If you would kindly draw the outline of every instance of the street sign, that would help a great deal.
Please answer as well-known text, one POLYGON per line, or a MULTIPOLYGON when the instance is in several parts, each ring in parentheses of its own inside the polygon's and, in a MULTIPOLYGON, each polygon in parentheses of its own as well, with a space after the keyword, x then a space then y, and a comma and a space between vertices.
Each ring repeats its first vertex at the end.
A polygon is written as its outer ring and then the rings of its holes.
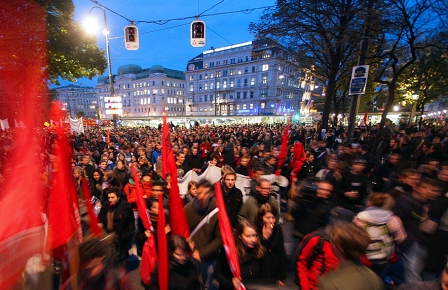
POLYGON ((365 94, 365 90, 367 82, 368 75, 369 69, 369 65, 359 65, 361 66, 357 66, 353 67, 351 80, 350 85, 349 95, 364 94, 365 94))

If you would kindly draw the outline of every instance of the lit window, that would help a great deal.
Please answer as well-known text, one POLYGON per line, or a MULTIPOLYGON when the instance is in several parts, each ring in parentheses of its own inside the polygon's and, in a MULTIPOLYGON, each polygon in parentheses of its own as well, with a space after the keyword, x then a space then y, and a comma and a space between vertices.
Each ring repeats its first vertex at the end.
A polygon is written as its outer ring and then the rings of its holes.
POLYGON ((256 78, 252 77, 250 83, 251 86, 254 86, 255 84, 255 79, 256 78))
POLYGON ((264 64, 263 66, 262 64, 262 71, 267 71, 269 69, 269 65, 268 64, 264 64))

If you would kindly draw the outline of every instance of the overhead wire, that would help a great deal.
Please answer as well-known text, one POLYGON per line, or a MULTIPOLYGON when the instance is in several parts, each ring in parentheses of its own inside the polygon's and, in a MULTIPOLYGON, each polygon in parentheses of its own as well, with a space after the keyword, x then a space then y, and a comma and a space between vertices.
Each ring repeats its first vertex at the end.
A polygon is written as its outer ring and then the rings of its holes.
POLYGON ((204 11, 198 15, 174 18, 163 20, 132 20, 129 18, 116 12, 109 8, 101 4, 95 0, 90 1, 94 3, 99 6, 120 17, 128 21, 129 22, 133 22, 137 24, 139 23, 154 24, 163 25, 169 22, 176 21, 186 20, 191 19, 195 19, 199 16, 203 17, 207 17, 221 15, 240 13, 249 14, 256 10, 266 9, 275 7, 275 5, 259 7, 223 12, 204 14, 206 12, 220 4, 226 0, 221 1, 209 8, 204 11))

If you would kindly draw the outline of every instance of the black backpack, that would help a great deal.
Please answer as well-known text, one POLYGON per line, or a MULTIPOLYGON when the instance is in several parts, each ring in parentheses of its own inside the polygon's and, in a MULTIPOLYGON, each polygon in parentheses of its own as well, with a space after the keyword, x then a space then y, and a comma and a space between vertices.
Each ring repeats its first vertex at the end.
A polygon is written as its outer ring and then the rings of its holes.
MULTIPOLYGON (((325 241, 329 242, 329 238, 327 234, 323 230, 319 230, 311 233, 305 236, 301 242, 295 254, 294 263, 294 281, 301 289, 300 282, 297 265, 300 256, 303 250, 309 241, 313 238, 317 236, 319 237, 319 241, 313 250, 313 254, 312 254, 307 262, 307 268, 310 269, 318 256, 323 253, 323 248, 325 241)), ((320 274, 324 273, 326 269, 325 260, 325 256, 323 256, 323 260, 321 268, 319 270, 320 274)))

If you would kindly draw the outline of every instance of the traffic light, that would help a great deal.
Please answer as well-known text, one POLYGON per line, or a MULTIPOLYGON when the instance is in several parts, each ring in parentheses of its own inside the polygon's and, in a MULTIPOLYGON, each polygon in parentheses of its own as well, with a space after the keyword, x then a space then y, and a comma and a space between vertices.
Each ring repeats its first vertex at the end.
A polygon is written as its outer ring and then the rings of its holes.
POLYGON ((190 42, 193 47, 203 47, 205 44, 206 30, 206 26, 204 21, 198 20, 196 20, 191 23, 190 32, 190 42))
POLYGON ((129 25, 124 28, 125 48, 128 50, 138 50, 139 46, 139 41, 138 28, 134 25, 129 25))

